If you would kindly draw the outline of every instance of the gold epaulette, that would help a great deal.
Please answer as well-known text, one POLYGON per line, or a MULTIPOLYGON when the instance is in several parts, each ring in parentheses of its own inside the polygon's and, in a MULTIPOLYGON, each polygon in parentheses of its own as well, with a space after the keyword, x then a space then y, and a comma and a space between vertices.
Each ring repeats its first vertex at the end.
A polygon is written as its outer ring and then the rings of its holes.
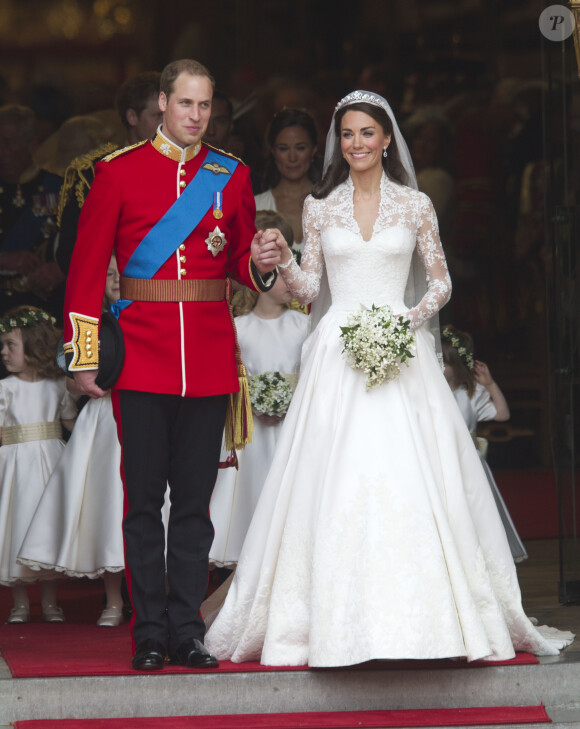
POLYGON ((91 185, 94 178, 94 166, 101 158, 117 149, 118 145, 108 141, 85 154, 75 158, 69 165, 66 170, 63 184, 60 189, 57 213, 57 226, 60 227, 63 212, 69 198, 71 192, 74 188, 75 197, 79 208, 82 208, 91 185), (87 173, 89 169, 92 174, 89 181, 87 173))
POLYGON ((210 149, 232 159, 233 159, 245 166, 247 165, 243 160, 228 152, 219 148, 217 148, 205 142, 203 144, 210 149))
POLYGON ((102 161, 106 162, 110 162, 118 157, 123 155, 134 149, 138 148, 148 143, 151 140, 147 139, 138 142, 134 144, 118 149, 110 154, 104 157, 102 161))

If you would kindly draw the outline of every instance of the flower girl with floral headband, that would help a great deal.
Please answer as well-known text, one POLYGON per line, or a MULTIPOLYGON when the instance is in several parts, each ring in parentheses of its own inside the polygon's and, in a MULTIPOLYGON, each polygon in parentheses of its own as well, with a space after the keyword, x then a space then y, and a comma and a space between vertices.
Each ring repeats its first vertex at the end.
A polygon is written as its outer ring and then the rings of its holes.
POLYGON ((27 623, 30 619, 30 606, 27 588, 28 583, 40 581, 41 589, 42 617, 45 622, 64 622, 63 610, 56 604, 56 583, 50 573, 34 571, 17 563, 17 555, 46 484, 63 450, 62 425, 71 431, 77 412, 76 404, 67 390, 64 376, 56 362, 56 349, 60 332, 54 327, 55 321, 47 312, 32 306, 21 306, 7 312, 0 320, 0 337, 2 357, 8 376, 0 382, 0 420, 2 445, 0 452, 0 584, 11 586, 14 604, 8 619, 8 623, 27 623))
POLYGON ((505 529, 513 558, 517 562, 525 560, 528 555, 515 527, 508 510, 486 461, 487 441, 476 436, 477 422, 493 420, 503 422, 509 420, 510 414, 509 407, 504 396, 485 363, 474 359, 473 339, 468 333, 458 330, 450 324, 442 329, 441 335, 445 377, 451 389, 468 428, 473 437, 480 456, 483 467, 505 529))

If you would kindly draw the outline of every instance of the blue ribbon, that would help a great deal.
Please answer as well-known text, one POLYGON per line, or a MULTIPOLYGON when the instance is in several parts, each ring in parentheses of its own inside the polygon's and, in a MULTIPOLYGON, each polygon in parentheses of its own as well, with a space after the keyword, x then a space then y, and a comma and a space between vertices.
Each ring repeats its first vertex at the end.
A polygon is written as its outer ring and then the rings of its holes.
MULTIPOLYGON (((180 196, 159 221, 151 229, 135 249, 123 271, 123 277, 151 279, 161 267, 198 225, 209 209, 213 205, 214 193, 222 191, 230 180, 238 164, 236 160, 221 154, 210 149, 202 165, 191 182, 186 186, 180 196), (217 165, 216 169, 224 167, 223 161, 227 161, 227 169, 229 173, 223 172, 216 173, 205 167, 217 165)), ((112 313, 118 318, 121 311, 132 303, 131 299, 119 299, 111 308, 112 313)))

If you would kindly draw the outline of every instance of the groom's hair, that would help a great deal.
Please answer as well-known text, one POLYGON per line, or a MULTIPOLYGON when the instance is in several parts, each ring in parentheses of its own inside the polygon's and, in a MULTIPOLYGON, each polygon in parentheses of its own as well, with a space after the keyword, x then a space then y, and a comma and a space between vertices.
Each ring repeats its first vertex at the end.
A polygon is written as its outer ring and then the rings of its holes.
POLYGON ((208 78, 211 84, 213 90, 215 87, 215 80, 207 68, 199 62, 192 59, 181 59, 170 63, 162 70, 160 81, 160 91, 164 93, 168 99, 174 90, 175 79, 182 73, 187 73, 193 76, 200 76, 208 78))

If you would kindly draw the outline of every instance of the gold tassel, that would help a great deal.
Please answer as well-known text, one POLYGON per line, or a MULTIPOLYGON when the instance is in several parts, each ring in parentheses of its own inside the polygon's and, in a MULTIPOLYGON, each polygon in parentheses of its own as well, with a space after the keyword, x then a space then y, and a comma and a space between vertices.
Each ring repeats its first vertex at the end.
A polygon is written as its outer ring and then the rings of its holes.
POLYGON ((253 440, 253 427, 252 408, 249 393, 249 389, 246 370, 243 364, 235 324, 231 302, 233 290, 231 279, 226 278, 226 297, 235 339, 235 353, 239 386, 239 392, 230 393, 226 412, 225 431, 225 441, 226 449, 232 451, 236 449, 242 449, 253 440))
POLYGON ((251 404, 247 377, 245 368, 242 363, 238 368, 239 391, 234 393, 230 393, 226 415, 225 430, 225 441, 227 450, 236 449, 242 449, 253 440, 253 421, 251 404))

